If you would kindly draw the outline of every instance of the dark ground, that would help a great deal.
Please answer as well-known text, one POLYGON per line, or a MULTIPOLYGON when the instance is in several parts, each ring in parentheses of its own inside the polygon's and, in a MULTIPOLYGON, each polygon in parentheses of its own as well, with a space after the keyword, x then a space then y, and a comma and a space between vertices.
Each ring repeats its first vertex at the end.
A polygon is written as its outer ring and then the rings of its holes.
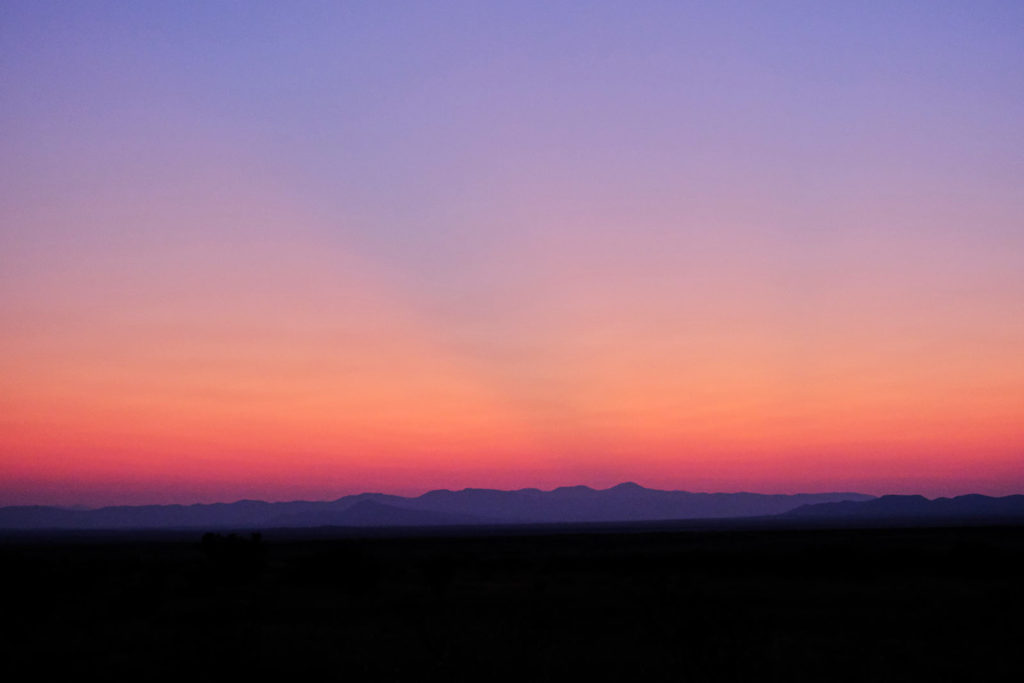
POLYGON ((260 540, 186 532, 162 534, 9 535, 0 538, 0 565, 4 589, 1 673, 5 680, 44 679, 55 673, 77 678, 96 671, 102 679, 221 679, 314 677, 318 680, 574 680, 578 678, 699 681, 888 680, 1024 680, 1024 526, 929 529, 714 529, 697 530, 522 530, 518 533, 438 531, 436 535, 331 538, 329 532, 299 536, 271 530, 260 540))

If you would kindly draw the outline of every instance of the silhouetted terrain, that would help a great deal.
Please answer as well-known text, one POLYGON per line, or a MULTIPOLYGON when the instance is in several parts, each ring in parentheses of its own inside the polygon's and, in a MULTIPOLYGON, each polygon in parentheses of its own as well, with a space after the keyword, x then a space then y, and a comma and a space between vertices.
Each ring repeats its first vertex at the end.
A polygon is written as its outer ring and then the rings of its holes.
POLYGON ((996 527, 841 530, 732 529, 695 531, 547 533, 536 527, 519 535, 501 535, 499 527, 452 535, 439 529, 414 536, 303 539, 303 530, 231 534, 190 532, 86 533, 0 535, 0 561, 5 579, 3 671, 30 671, 32 680, 78 680, 98 671, 104 680, 233 680, 259 677, 283 680, 474 680, 567 681, 583 679, 734 681, 1020 680, 1023 673, 1024 527, 996 527))
POLYGON ((328 502, 303 501, 275 503, 247 500, 231 503, 180 505, 118 506, 89 510, 34 506, 0 508, 0 529, 116 529, 183 528, 232 529, 333 526, 399 526, 597 522, 744 517, 779 514, 806 504, 854 500, 868 500, 873 497, 856 493, 773 495, 746 493, 697 493, 648 489, 630 482, 601 491, 584 486, 562 487, 549 492, 533 489, 506 491, 485 489, 437 490, 412 498, 375 493, 356 494, 328 502))
POLYGON ((918 521, 933 520, 955 521, 1014 519, 1024 520, 1024 495, 993 497, 974 494, 948 498, 940 498, 932 500, 916 495, 889 495, 866 501, 843 501, 805 505, 785 513, 783 517, 791 519, 811 520, 818 519, 841 520, 887 520, 891 521, 912 520, 918 521))

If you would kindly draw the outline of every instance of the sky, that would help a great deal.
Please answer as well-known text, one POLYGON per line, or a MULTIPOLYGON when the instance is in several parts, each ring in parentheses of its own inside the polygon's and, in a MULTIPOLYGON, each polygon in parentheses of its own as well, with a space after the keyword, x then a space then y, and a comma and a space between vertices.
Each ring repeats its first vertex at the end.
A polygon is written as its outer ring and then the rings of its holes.
POLYGON ((1024 493, 1024 4, 1017 2, 528 2, 32 2, 0 4, 0 504, 126 504, 334 498, 367 490, 414 495, 434 488, 607 487, 628 479, 655 488, 703 491, 919 493, 929 495, 1024 493))

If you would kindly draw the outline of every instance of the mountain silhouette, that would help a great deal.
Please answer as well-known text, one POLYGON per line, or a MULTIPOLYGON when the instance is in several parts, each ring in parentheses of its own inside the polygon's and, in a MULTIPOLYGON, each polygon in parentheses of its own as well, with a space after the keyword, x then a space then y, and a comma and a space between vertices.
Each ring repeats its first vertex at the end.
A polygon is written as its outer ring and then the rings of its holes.
POLYGON ((116 506, 85 510, 40 506, 0 507, 0 529, 184 529, 188 528, 227 529, 334 526, 410 526, 463 524, 619 522, 745 517, 777 515, 808 504, 869 500, 873 497, 857 493, 836 493, 777 495, 749 493, 698 493, 649 489, 628 481, 603 491, 586 486, 564 486, 550 491, 528 488, 513 491, 473 488, 456 491, 440 489, 413 498, 377 493, 364 493, 327 501, 266 502, 248 499, 232 503, 179 505, 116 506))
POLYGON ((882 519, 899 520, 926 519, 1009 519, 1024 518, 1024 495, 1014 495, 1002 497, 992 497, 976 494, 970 494, 951 498, 939 498, 931 500, 919 495, 888 495, 866 501, 841 501, 804 505, 784 513, 783 517, 795 519, 847 519, 878 520, 882 519))
POLYGON ((390 526, 429 526, 486 524, 491 521, 473 516, 403 508, 369 499, 364 499, 344 509, 325 509, 288 514, 271 520, 270 525, 274 527, 308 527, 331 526, 375 527, 390 526))

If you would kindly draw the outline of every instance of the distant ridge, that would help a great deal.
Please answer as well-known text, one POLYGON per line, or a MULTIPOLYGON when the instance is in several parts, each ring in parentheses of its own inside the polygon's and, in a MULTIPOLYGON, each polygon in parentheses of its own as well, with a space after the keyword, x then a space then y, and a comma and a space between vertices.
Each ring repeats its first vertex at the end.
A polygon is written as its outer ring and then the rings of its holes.
POLYGON ((459 491, 435 490, 414 498, 367 492, 324 502, 301 501, 274 503, 250 500, 229 503, 178 505, 118 506, 87 510, 40 506, 0 507, 0 529, 233 529, 338 526, 362 527, 605 522, 623 522, 750 517, 782 514, 804 505, 870 500, 872 496, 856 493, 834 493, 779 495, 748 493, 698 493, 649 489, 629 481, 602 491, 585 486, 566 486, 547 491, 531 488, 510 491, 468 488, 459 491))
POLYGON ((360 500, 350 507, 341 510, 329 509, 302 512, 276 518, 270 522, 273 526, 287 528, 333 526, 357 527, 410 526, 433 526, 486 524, 492 521, 471 516, 405 508, 387 504, 371 499, 360 500))
POLYGON ((939 498, 931 500, 919 495, 888 495, 865 501, 838 501, 804 505, 782 514, 784 518, 794 519, 904 520, 925 519, 971 520, 976 519, 1024 519, 1024 495, 1014 495, 1002 497, 992 497, 976 494, 970 494, 951 498, 939 498))

